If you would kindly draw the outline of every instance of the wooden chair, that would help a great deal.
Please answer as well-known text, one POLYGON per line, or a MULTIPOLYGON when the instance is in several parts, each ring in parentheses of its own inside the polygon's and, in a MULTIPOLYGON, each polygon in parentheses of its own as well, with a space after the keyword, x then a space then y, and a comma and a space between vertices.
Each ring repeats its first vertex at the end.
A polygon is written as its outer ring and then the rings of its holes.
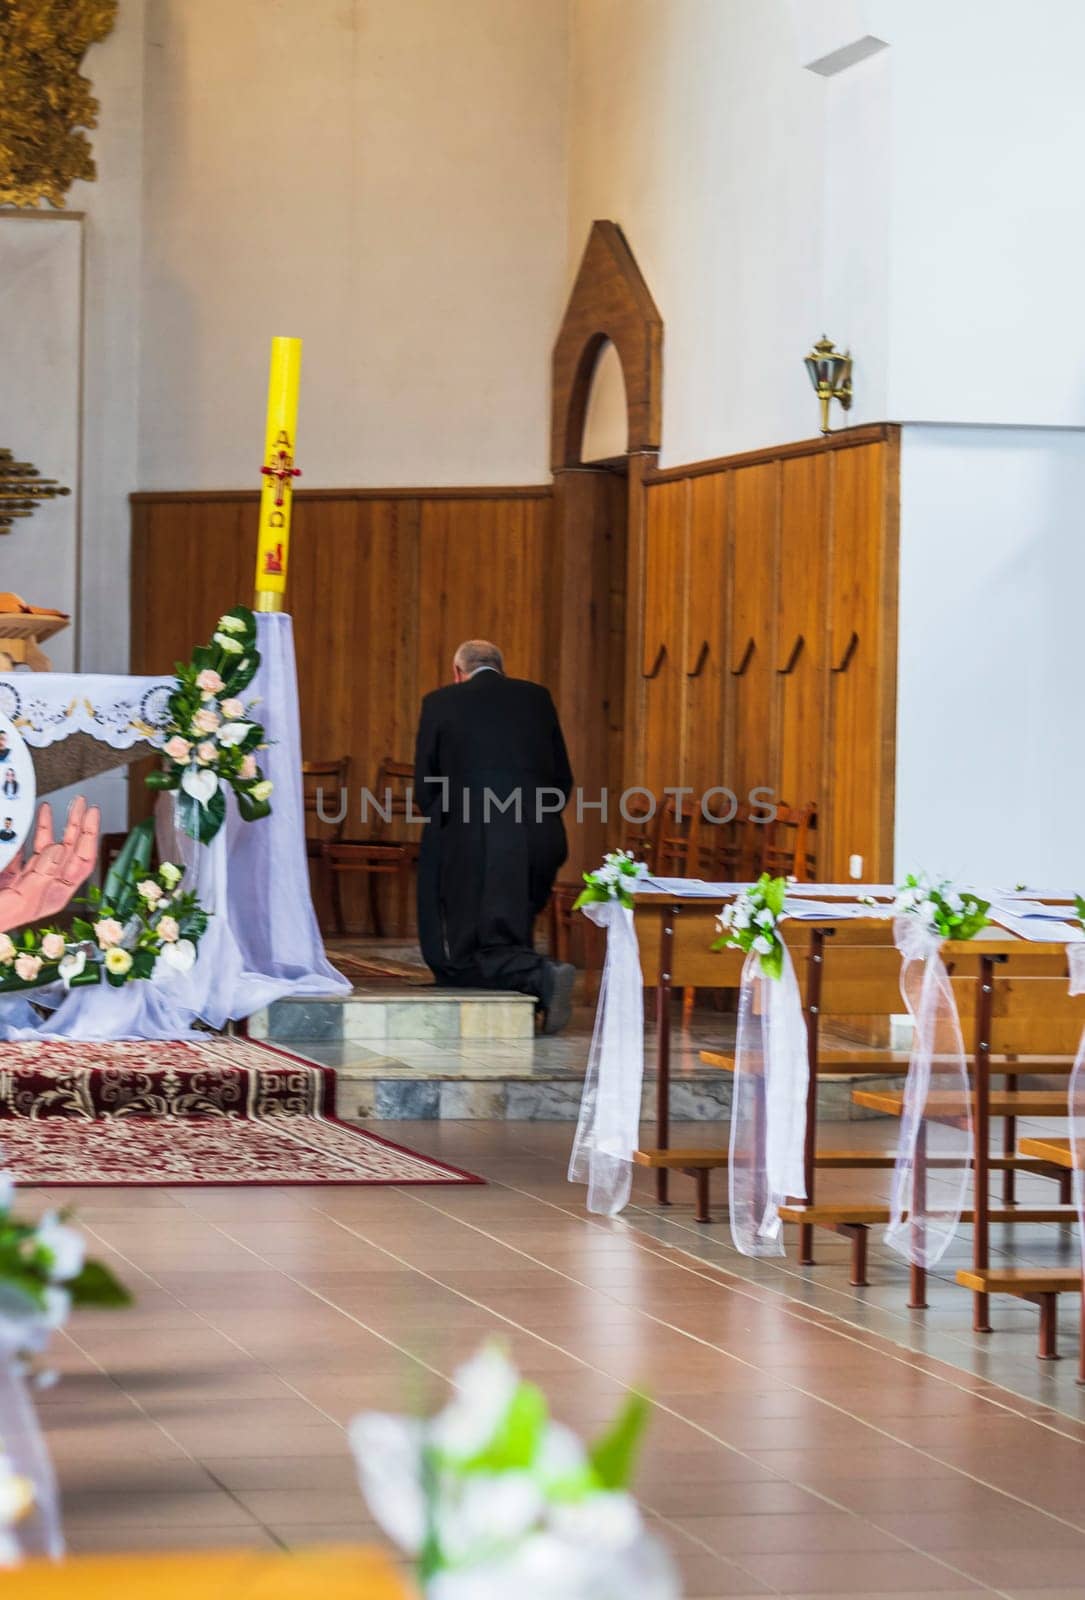
POLYGON ((635 802, 630 802, 626 808, 628 815, 620 814, 620 830, 617 848, 630 851, 636 859, 645 861, 650 871, 663 870, 658 867, 656 859, 656 846, 662 809, 658 799, 638 796, 635 802))
POLYGON ((756 830, 751 818, 751 808, 746 804, 739 804, 732 815, 722 820, 733 808, 728 804, 707 809, 717 820, 709 821, 700 817, 693 847, 692 874, 711 882, 743 882, 755 876, 753 865, 756 853, 755 841, 750 837, 756 830))
POLYGON ((794 876, 798 882, 813 882, 817 880, 816 839, 817 808, 812 802, 800 806, 779 805, 773 822, 754 825, 760 847, 756 863, 757 872, 768 872, 774 876, 794 876))
POLYGON ((310 864, 310 873, 316 877, 320 892, 316 899, 318 907, 332 899, 332 879, 326 855, 326 846, 337 839, 342 832, 345 818, 336 821, 323 819, 330 812, 336 819, 344 806, 344 790, 347 797, 346 806, 349 810, 349 786, 350 756, 341 756, 334 759, 302 762, 306 854, 310 864))
POLYGON ((371 833, 361 838, 346 837, 343 824, 337 837, 323 846, 323 853, 331 878, 332 903, 337 933, 341 935, 346 931, 342 902, 341 881, 344 874, 360 873, 368 879, 370 907, 374 934, 384 938, 384 927, 379 898, 380 879, 388 876, 395 879, 398 937, 407 935, 411 873, 418 856, 419 842, 405 838, 405 822, 408 812, 408 789, 414 775, 411 764, 385 757, 380 764, 374 789, 376 817, 371 833), (398 827, 401 837, 396 837, 393 830, 398 827))

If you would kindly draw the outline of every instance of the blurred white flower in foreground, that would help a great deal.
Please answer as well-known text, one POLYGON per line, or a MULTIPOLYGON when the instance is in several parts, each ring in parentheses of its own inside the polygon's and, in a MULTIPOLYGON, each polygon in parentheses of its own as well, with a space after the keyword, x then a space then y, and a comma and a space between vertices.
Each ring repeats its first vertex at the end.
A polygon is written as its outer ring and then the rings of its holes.
POLYGON ((646 1414, 645 1402, 634 1396, 611 1429, 589 1452, 572 1431, 551 1421, 541 1392, 523 1379, 497 1346, 487 1345, 455 1375, 456 1395, 431 1421, 374 1414, 360 1416, 349 1430, 363 1491, 376 1520, 394 1542, 415 1559, 426 1600, 677 1600, 680 1590, 666 1550, 646 1530, 636 1503, 627 1491, 646 1414))

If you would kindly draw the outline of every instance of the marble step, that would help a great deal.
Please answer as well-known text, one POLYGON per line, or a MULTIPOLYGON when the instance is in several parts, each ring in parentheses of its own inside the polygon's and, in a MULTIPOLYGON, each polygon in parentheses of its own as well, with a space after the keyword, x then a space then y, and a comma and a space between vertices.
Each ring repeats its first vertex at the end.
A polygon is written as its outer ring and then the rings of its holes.
POLYGON ((345 996, 326 999, 306 998, 280 1000, 249 1018, 249 1036, 286 1045, 305 1040, 329 1044, 368 1041, 429 1042, 456 1049, 461 1041, 530 1041, 534 1035, 534 1000, 530 996, 505 992, 471 991, 430 987, 415 990, 402 987, 368 987, 345 996))
MULTIPOLYGON (((408 1052, 408 1061, 389 1053, 305 1041, 291 1044, 290 1049, 336 1069, 338 1114, 349 1120, 517 1120, 573 1122, 579 1116, 584 1069, 553 1067, 533 1060, 532 1045, 504 1049, 474 1045, 467 1054, 424 1047, 408 1052)), ((722 1122, 730 1115, 732 1080, 728 1074, 692 1066, 671 1076, 670 1113, 673 1122, 722 1122)), ((851 1103, 853 1087, 899 1087, 899 1079, 857 1078, 823 1080, 818 1087, 819 1122, 872 1120, 876 1115, 851 1103)), ((641 1115, 646 1122, 655 1118, 657 1081, 653 1070, 647 1070, 643 1081, 641 1115)))

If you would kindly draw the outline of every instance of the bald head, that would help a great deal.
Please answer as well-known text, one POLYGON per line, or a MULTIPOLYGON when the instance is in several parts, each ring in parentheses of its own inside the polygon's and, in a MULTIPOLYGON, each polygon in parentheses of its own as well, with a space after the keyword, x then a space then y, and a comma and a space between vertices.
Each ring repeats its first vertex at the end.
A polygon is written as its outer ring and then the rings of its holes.
POLYGON ((503 674, 504 668, 502 652, 496 645, 486 640, 475 639, 466 641, 459 646, 453 658, 454 677, 456 682, 464 682, 480 669, 487 668, 503 674))

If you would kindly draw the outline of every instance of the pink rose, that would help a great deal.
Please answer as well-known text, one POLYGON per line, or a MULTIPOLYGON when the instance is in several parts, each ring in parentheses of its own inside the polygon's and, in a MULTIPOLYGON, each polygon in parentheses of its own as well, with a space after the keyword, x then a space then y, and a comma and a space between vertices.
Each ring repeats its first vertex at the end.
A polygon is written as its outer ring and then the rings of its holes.
POLYGON ((218 672, 212 669, 204 669, 197 675, 196 686, 207 695, 216 695, 224 688, 224 682, 218 672))
POLYGON ((188 759, 191 747, 190 743, 180 735, 174 735, 166 743, 164 747, 165 754, 172 760, 179 763, 185 763, 188 759))
POLYGON ((202 708, 196 712, 193 718, 193 729, 202 733, 213 733, 220 725, 221 720, 218 713, 208 708, 202 708))
POLYGON ((66 941, 63 935, 56 933, 46 933, 42 940, 42 952, 49 961, 58 961, 66 952, 66 941))
POLYGON ((224 717, 229 720, 234 720, 244 718, 245 708, 243 702, 237 698, 229 698, 221 701, 221 710, 224 717))
POLYGON ((258 768, 255 757, 252 753, 248 753, 243 758, 239 769, 240 777, 244 780, 252 780, 257 776, 258 768))
POLYGON ((124 930, 122 925, 116 918, 104 918, 94 923, 94 931, 100 947, 106 949, 120 945, 124 930))
POLYGON ((23 951, 17 958, 15 962, 15 971, 18 977, 25 982, 31 982, 37 978, 43 965, 42 959, 38 956, 23 951))
POLYGON ((157 927, 157 933, 164 943, 175 943, 179 937, 179 925, 175 918, 167 915, 160 918, 157 927))
POLYGON ((204 765, 209 765, 215 761, 217 754, 217 750, 214 743, 205 741, 200 743, 196 751, 197 761, 204 765))

